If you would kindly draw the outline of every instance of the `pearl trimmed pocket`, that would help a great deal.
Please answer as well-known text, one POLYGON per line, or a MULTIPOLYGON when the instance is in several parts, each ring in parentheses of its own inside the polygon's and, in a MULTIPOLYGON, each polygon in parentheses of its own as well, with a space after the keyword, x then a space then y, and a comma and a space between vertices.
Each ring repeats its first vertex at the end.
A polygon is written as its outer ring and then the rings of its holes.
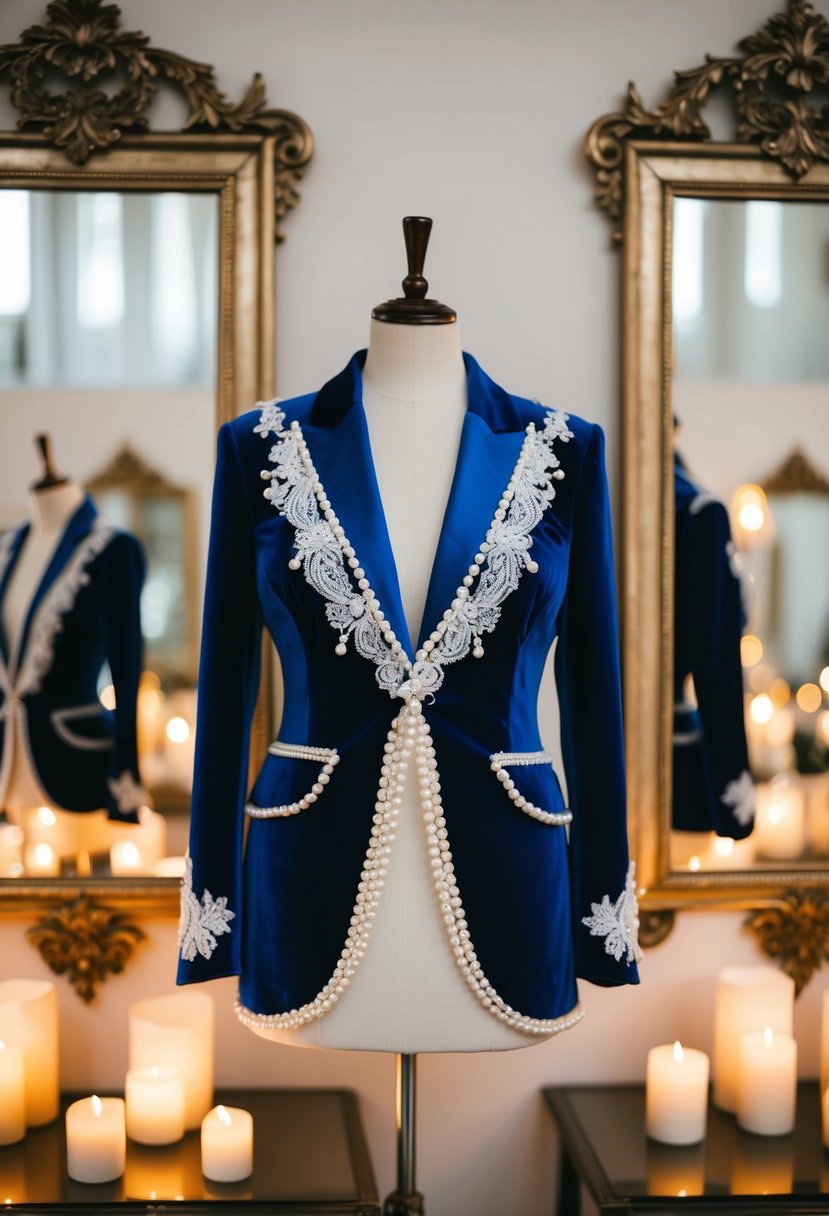
POLYGON ((110 750, 113 745, 113 738, 106 736, 90 736, 79 734, 67 726, 67 722, 89 718, 99 719, 103 712, 101 704, 97 702, 88 704, 55 710, 50 713, 50 721, 56 735, 69 746, 78 750, 99 751, 110 750))
POLYGON ((557 826, 566 825, 572 822, 572 811, 566 808, 558 812, 545 811, 534 804, 521 794, 510 774, 509 769, 517 766, 552 765, 552 758, 546 750, 534 752, 498 752, 490 755, 490 766, 508 796, 515 806, 529 816, 544 824, 557 826))
POLYGON ((276 806, 262 807, 250 802, 245 805, 245 812, 250 818, 261 819, 292 816, 299 813, 314 804, 323 792, 341 758, 335 749, 288 743, 276 740, 268 748, 269 754, 280 758, 320 762, 321 766, 316 778, 309 791, 296 801, 276 806))

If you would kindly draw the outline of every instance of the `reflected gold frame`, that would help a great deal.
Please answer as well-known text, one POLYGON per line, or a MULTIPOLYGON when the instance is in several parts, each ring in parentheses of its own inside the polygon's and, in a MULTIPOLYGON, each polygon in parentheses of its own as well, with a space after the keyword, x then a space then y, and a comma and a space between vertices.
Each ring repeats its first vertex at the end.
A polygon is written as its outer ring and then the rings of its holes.
POLYGON ((624 201, 622 234, 622 442, 623 448, 622 627, 630 831, 638 866, 643 928, 654 943, 667 933, 675 909, 690 908, 762 910, 749 922, 762 942, 771 908, 781 915, 791 915, 792 888, 804 894, 827 886, 829 868, 685 873, 670 870, 670 841, 673 655, 674 537, 671 278, 672 272, 672 204, 675 197, 746 200, 816 201, 829 203, 829 164, 815 164, 806 176, 795 181, 787 170, 747 144, 662 142, 651 139, 627 141, 624 148, 624 201))
MULTIPOLYGON (((276 136, 267 133, 149 134, 122 137, 106 154, 75 165, 43 135, 0 133, 0 189, 205 192, 215 194, 218 201, 218 326, 214 429, 274 393, 275 294, 274 216, 276 136)), ((177 879, 143 877, 135 878, 80 877, 51 879, 0 879, 0 916, 29 917, 33 911, 45 914, 100 901, 114 914, 126 914, 132 920, 155 916, 177 917, 180 885, 177 879)), ((251 769, 257 768, 266 753, 270 735, 272 692, 271 664, 264 661, 262 682, 251 734, 251 769)), ((86 933, 89 919, 76 914, 77 928, 86 933)))

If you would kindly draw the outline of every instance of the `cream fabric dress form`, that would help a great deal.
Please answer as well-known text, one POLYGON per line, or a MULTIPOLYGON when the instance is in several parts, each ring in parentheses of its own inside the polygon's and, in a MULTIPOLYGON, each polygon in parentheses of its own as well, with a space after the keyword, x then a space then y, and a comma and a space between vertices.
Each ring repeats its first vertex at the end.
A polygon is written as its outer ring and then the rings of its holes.
MULTIPOLYGON (((410 777, 406 785, 385 886, 366 954, 345 995, 325 1017, 295 1030, 254 1029, 263 1038, 298 1046, 413 1053, 512 1050, 539 1041, 495 1021, 470 991, 453 958, 435 898, 415 780, 410 777)), ((430 325, 393 324, 372 320, 367 358, 363 371, 363 400, 374 462, 410 635, 417 639, 439 536, 454 472, 466 405, 466 375, 457 323, 430 325)))
MULTIPOLYGON (((14 726, 14 745, 3 758, 12 765, 5 806, 10 819, 23 827, 28 837, 49 841, 61 856, 70 856, 108 847, 108 823, 105 809, 79 815, 53 808, 30 763, 18 720, 14 726), (39 808, 44 806, 53 810, 56 821, 44 831, 44 825, 32 821, 39 808)), ((85 498, 85 492, 77 482, 69 481, 52 488, 32 493, 30 497, 30 528, 9 581, 2 608, 2 623, 9 655, 16 656, 28 610, 42 576, 70 519, 85 498)))

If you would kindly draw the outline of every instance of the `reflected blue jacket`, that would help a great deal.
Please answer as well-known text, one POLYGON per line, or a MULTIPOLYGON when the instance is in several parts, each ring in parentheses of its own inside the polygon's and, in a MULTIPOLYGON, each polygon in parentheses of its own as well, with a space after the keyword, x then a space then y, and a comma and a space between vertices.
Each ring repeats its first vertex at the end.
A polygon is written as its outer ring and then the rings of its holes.
MULTIPOLYGON (((468 405, 417 647, 409 636, 370 448, 360 380, 364 350, 318 392, 257 408, 220 428, 205 603, 189 857, 183 886, 179 984, 239 973, 238 1014, 247 1023, 291 1027, 324 1015, 347 991, 380 904, 403 749, 412 745, 438 901, 447 927, 447 942, 472 992, 493 1015, 530 1035, 554 1033, 579 1019, 576 975, 607 985, 637 982, 636 900, 626 834, 622 724, 611 534, 601 429, 504 391, 466 354, 468 405), (280 730, 248 794, 248 741, 258 684, 261 627, 264 623, 279 653, 285 683, 280 730), (539 734, 535 708, 545 661, 555 638, 568 805, 539 734)), ((401 476, 417 476, 430 494, 428 470, 401 469, 401 476)))
POLYGON ((694 483, 678 462, 675 467, 675 625, 672 825, 675 829, 712 832, 739 840, 752 832, 756 797, 749 767, 744 718, 743 683, 740 642, 746 619, 742 601, 740 561, 732 540, 727 510, 724 505, 694 483), (692 675, 696 702, 686 700, 685 682, 692 675))
MULTIPOLYGON (((2 808, 12 769, 15 740, 20 733, 45 805, 82 813, 106 807, 110 819, 137 823, 137 808, 148 800, 137 775, 136 704, 142 661, 139 601, 145 566, 143 550, 134 535, 103 523, 88 495, 70 518, 32 598, 18 643, 12 650, 0 627, 0 804, 2 808), (98 700, 98 679, 105 661, 109 665, 117 702, 116 711, 107 711, 98 700)), ((26 523, 0 534, 0 610, 30 526, 26 523)))

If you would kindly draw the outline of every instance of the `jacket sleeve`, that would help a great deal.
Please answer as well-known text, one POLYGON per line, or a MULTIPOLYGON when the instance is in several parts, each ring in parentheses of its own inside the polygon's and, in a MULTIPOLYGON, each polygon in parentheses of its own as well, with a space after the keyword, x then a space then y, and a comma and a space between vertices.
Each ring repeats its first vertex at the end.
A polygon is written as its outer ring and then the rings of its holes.
POLYGON ((714 830, 720 835, 741 839, 751 834, 754 817, 754 787, 750 776, 744 716, 743 683, 740 642, 745 621, 740 574, 725 505, 711 500, 692 518, 688 541, 688 636, 689 656, 700 717, 707 776, 712 795, 714 830))
POLYGON ((114 737, 108 776, 107 813, 111 820, 128 823, 138 823, 138 808, 152 802, 140 782, 137 749, 137 699, 142 668, 143 652, 140 613, 140 599, 146 566, 143 548, 135 536, 127 532, 118 532, 101 556, 106 563, 106 599, 102 613, 105 636, 105 650, 115 692, 114 737))
POLYGON ((629 865, 620 670, 611 525, 602 430, 593 426, 573 501, 571 546, 567 588, 559 619, 555 666, 561 718, 561 736, 569 803, 573 816, 568 840, 576 976, 604 986, 638 982, 636 962, 640 955, 637 938, 638 921, 633 867, 629 865))
POLYGON ((199 673, 196 745, 188 856, 182 890, 178 984, 186 984, 240 973, 242 855, 245 799, 248 779, 249 734, 259 683, 261 618, 256 588, 252 519, 232 424, 225 424, 219 431, 205 595, 199 673))

